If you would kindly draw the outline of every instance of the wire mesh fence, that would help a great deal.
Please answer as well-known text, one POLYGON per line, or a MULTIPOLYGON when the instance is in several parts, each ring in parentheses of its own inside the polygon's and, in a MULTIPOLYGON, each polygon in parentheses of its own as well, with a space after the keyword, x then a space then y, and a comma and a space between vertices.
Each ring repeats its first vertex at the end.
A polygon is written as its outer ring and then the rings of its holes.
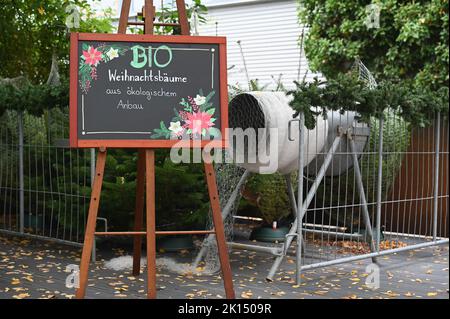
POLYGON ((8 231, 46 237, 64 241, 78 243, 82 241, 86 216, 90 193, 91 167, 91 154, 89 149, 69 149, 68 144, 68 112, 57 109, 52 109, 44 112, 43 116, 34 116, 26 113, 22 114, 14 111, 7 111, 0 120, 0 230, 8 231))
MULTIPOLYGON (((275 258, 266 278, 271 281, 279 275, 285 257, 300 252, 299 270, 309 269, 366 258, 375 258, 384 254, 439 244, 448 243, 448 122, 437 115, 436 121, 431 127, 421 128, 405 121, 399 113, 393 110, 386 110, 382 119, 373 118, 367 123, 359 121, 357 114, 350 112, 328 112, 325 124, 314 130, 303 130, 306 135, 305 145, 299 147, 305 159, 303 173, 299 175, 298 186, 303 185, 303 192, 293 199, 294 186, 290 181, 296 179, 292 174, 286 175, 286 188, 277 188, 279 192, 287 191, 292 211, 290 220, 285 237, 271 243, 252 240, 252 228, 243 230, 235 224, 239 236, 229 237, 231 248, 272 254, 275 258), (295 240, 299 232, 302 236, 300 241, 295 240)), ((224 180, 225 190, 219 186, 223 215, 228 221, 230 216, 246 213, 233 206, 244 194, 249 193, 248 182, 254 175, 248 171, 233 169, 234 164, 225 164, 233 174, 232 178, 218 170, 218 180, 224 180)), ((195 260, 197 266, 204 255, 215 256, 209 241, 205 241, 195 260)), ((259 119, 244 112, 250 127, 259 119)), ((206 257, 205 262, 217 265, 217 258, 206 257)), ((260 203, 263 193, 247 196, 246 200, 255 195, 260 203)), ((278 192, 276 201, 283 197, 278 192)), ((238 123, 244 121, 237 116, 238 123)), ((259 222, 253 229, 261 227, 259 222)))
MULTIPOLYGON (((432 241, 433 239, 448 238, 448 229, 449 223, 447 215, 448 189, 448 124, 436 122, 432 128, 417 128, 403 120, 401 116, 393 111, 386 111, 384 120, 372 119, 369 124, 370 130, 365 146, 362 150, 352 149, 351 140, 358 137, 353 123, 353 130, 340 137, 340 145, 334 154, 326 175, 321 182, 313 199, 307 206, 302 226, 302 233, 306 243, 302 262, 302 266, 315 266, 330 261, 338 261, 347 257, 368 254, 373 252, 407 247, 432 241)), ((305 195, 311 188, 324 161, 313 161, 304 170, 305 195)), ((342 115, 329 119, 329 127, 336 127, 332 121, 342 122, 342 115)), ((322 150, 317 150, 319 158, 328 155, 322 150)), ((307 141, 314 140, 311 136, 307 141)))
MULTIPOLYGON (((328 135, 327 147, 322 149, 309 145, 305 149, 314 150, 314 156, 304 155, 308 158, 315 158, 303 170, 305 210, 301 228, 304 241, 302 259, 302 268, 316 267, 330 263, 344 261, 349 257, 362 256, 378 251, 403 249, 448 238, 448 122, 438 118, 432 127, 418 128, 404 121, 401 116, 393 111, 387 111, 381 126, 378 118, 364 124, 347 115, 328 116, 328 125, 321 128, 329 132, 306 131, 306 135, 315 134, 328 135), (322 167, 330 154, 329 166, 322 167)), ((69 149, 68 144, 68 113, 52 108, 39 117, 7 111, 0 120, 0 230, 50 238, 75 243, 82 243, 89 201, 92 166, 92 154, 90 149, 69 149)), ((245 188, 244 169, 232 168, 234 164, 216 166, 221 194, 222 209, 236 211, 238 201, 243 191, 234 188, 245 188), (232 197, 233 205, 228 205, 228 197, 232 197)), ((284 243, 269 245, 230 243, 232 248, 252 249, 273 254, 279 261, 296 249, 295 243, 290 245, 289 235, 295 232, 295 222, 291 222, 290 232, 284 243)), ((272 277, 280 266, 275 262, 268 277, 272 277)), ((317 136, 307 136, 306 143, 315 143, 317 136)), ((228 217, 229 224, 234 222, 228 217)))

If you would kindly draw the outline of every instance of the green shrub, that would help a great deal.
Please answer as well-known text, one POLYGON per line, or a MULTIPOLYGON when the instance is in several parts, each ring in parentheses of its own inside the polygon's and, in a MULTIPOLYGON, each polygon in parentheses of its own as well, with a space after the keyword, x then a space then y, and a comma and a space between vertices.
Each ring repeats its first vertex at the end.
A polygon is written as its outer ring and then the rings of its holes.
POLYGON ((255 174, 250 177, 245 187, 248 192, 256 200, 243 202, 257 208, 260 216, 264 219, 265 223, 270 224, 275 221, 279 221, 288 216, 291 212, 291 208, 284 176, 278 173, 273 174, 255 174))
POLYGON ((329 79, 342 72, 346 72, 356 58, 361 59, 379 80, 390 79, 410 80, 419 86, 430 87, 434 89, 449 85, 449 0, 421 0, 413 1, 391 0, 382 1, 378 0, 356 0, 352 1, 330 0, 299 0, 299 9, 300 21, 308 26, 309 30, 305 43, 305 52, 312 69, 321 72, 329 79), (368 28, 366 24, 367 17, 366 6, 372 4, 380 6, 380 28, 368 28))

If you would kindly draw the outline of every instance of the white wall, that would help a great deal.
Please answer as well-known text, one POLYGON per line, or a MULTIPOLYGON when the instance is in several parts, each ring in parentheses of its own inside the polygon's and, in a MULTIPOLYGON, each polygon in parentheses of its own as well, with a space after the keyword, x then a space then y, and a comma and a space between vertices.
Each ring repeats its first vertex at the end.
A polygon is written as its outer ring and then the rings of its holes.
MULTIPOLYGON (((277 79, 281 72, 284 85, 288 88, 294 87, 293 81, 298 79, 299 64, 301 69, 300 79, 302 79, 308 67, 305 57, 300 58, 299 38, 303 28, 298 24, 297 5, 297 0, 259 1, 236 1, 223 5, 224 1, 214 4, 215 1, 206 1, 209 6, 208 23, 199 27, 200 35, 218 35, 227 37, 228 51, 228 67, 235 66, 229 71, 228 78, 229 84, 240 83, 243 88, 247 88, 247 81, 243 61, 237 41, 240 40, 243 49, 248 72, 250 79, 258 79, 261 84, 270 83, 271 87, 275 86, 272 75, 277 79)), ((315 75, 308 71, 307 79, 311 80, 315 75)))

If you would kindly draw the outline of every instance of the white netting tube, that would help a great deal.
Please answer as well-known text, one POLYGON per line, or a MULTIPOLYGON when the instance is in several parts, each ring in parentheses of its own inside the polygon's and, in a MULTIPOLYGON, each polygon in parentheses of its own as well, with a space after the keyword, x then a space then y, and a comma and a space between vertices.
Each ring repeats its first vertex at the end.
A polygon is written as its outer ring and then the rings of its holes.
MULTIPOLYGON (((298 122, 292 122, 291 132, 292 142, 288 138, 288 124, 293 118, 294 111, 289 104, 289 99, 284 92, 250 92, 241 94, 233 98, 230 104, 229 116, 231 129, 241 128, 242 132, 234 130, 230 138, 231 145, 230 152, 238 165, 256 173, 274 173, 275 171, 285 174, 298 170, 299 137, 298 122), (252 156, 252 150, 256 150, 256 155, 252 156), (251 134, 251 131, 255 132, 256 136, 251 134)), ((327 139, 328 123, 322 117, 318 117, 316 127, 305 134, 305 166, 309 164, 323 148, 327 139)))

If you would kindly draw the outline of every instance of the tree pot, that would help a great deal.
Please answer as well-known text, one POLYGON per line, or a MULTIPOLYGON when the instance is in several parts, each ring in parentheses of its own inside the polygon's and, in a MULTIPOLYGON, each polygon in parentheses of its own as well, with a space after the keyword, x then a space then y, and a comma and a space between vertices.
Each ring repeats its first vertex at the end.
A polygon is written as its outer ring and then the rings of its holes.
POLYGON ((164 236, 157 238, 156 246, 158 251, 171 252, 177 252, 183 250, 192 250, 194 247, 193 238, 189 235, 177 235, 173 236, 164 236))
POLYGON ((275 229, 274 229, 270 226, 260 226, 262 227, 254 228, 252 231, 250 235, 250 240, 254 240, 262 242, 283 242, 285 241, 285 237, 288 233, 290 228, 286 227, 279 227, 275 229))

